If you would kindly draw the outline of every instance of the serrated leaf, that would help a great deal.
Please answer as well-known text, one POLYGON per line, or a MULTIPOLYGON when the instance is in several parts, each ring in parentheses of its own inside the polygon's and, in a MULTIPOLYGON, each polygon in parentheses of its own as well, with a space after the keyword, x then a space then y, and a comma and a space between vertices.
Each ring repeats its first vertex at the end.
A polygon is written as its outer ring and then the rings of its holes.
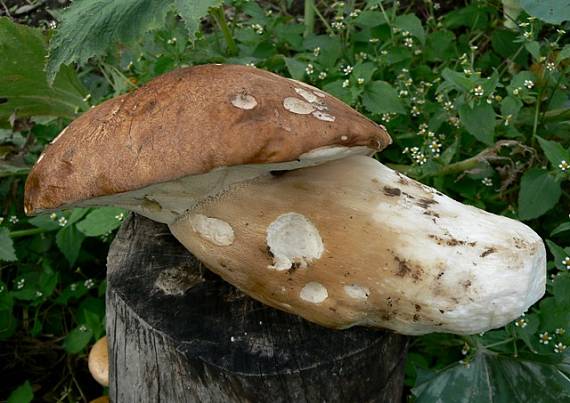
POLYGON ((68 224, 67 226, 60 230, 58 232, 56 236, 56 243, 58 247, 62 253, 66 258, 71 266, 75 263, 80 251, 81 245, 85 237, 85 235, 77 229, 75 225, 68 224))
POLYGON ((10 234, 8 228, 0 228, 0 261, 16 261, 17 258, 11 237, 10 239, 10 234))
POLYGON ((529 14, 551 24, 559 24, 570 19, 570 1, 566 0, 551 0, 547 1, 543 0, 520 0, 520 4, 525 11, 529 14))
POLYGON ((512 116, 512 121, 516 120, 516 118, 523 105, 522 101, 518 98, 510 96, 506 96, 501 102, 501 113, 505 118, 510 115, 512 116))
POLYGON ((25 381, 24 383, 11 392, 8 398, 8 403, 28 403, 32 401, 34 397, 33 389, 29 381, 25 381))
POLYGON ((563 160, 570 162, 570 154, 560 143, 553 141, 546 140, 542 138, 537 136, 538 141, 547 158, 551 163, 556 168, 560 163, 563 160))
POLYGON ((555 206, 561 195, 561 189, 560 185, 552 175, 547 171, 537 168, 530 168, 523 176, 521 180, 521 184, 518 201, 519 205, 519 218, 522 220, 527 220, 539 217, 547 212, 555 206))
POLYGON ((500 355, 481 349, 467 366, 462 364, 457 364, 436 373, 430 378, 424 379, 413 388, 412 392, 416 397, 415 403, 451 402, 458 403, 475 403, 488 402, 499 403, 522 402, 552 402, 570 399, 570 359, 569 355, 543 356, 532 354, 520 354, 518 358, 500 355))
POLYGON ((92 331, 88 327, 84 325, 80 325, 80 326, 72 330, 67 335, 64 340, 63 346, 66 352, 71 353, 78 353, 82 351, 89 343, 93 335, 92 331))
POLYGON ((405 114, 406 111, 401 102, 395 89, 388 83, 384 81, 374 81, 365 86, 362 102, 365 108, 372 113, 392 113, 405 114))
POLYGON ((52 116, 73 118, 78 110, 87 108, 87 104, 82 99, 86 91, 78 79, 74 71, 64 67, 54 80, 53 85, 49 86, 44 68, 46 62, 45 57, 47 52, 45 40, 40 30, 13 23, 8 17, 0 17, 0 122, 8 122, 12 116, 19 118, 34 116, 52 116))
POLYGON ((74 62, 85 63, 90 57, 104 55, 110 46, 119 42, 124 43, 132 42, 140 38, 149 30, 161 26, 167 13, 171 8, 174 0, 75 0, 67 10, 62 11, 60 24, 49 44, 49 58, 47 66, 48 81, 52 82, 61 65, 74 62))
POLYGON ((78 230, 87 236, 99 236, 107 234, 120 226, 122 222, 118 217, 126 212, 122 209, 111 207, 101 207, 103 208, 98 208, 89 213, 85 218, 76 225, 78 230))
POLYGON ((200 20, 208 14, 209 8, 221 6, 223 4, 222 0, 175 0, 175 4, 179 14, 182 18, 190 36, 193 40, 195 37, 195 33, 199 30, 200 24, 200 20))
POLYGON ((461 121, 468 132, 474 136, 480 141, 486 144, 490 145, 494 143, 495 115, 493 107, 485 102, 478 104, 471 107, 467 104, 462 104, 458 111, 461 121))
POLYGON ((553 236, 563 232, 568 231, 570 230, 570 222, 566 222, 559 225, 552 231, 550 235, 553 236))
POLYGON ((386 24, 387 22, 383 14, 378 11, 367 10, 362 12, 354 19, 354 24, 361 27, 371 28, 380 25, 386 24))
POLYGON ((425 43, 425 32, 420 19, 413 14, 405 14, 397 17, 394 21, 394 25, 399 28, 403 31, 407 31, 416 38, 423 44, 425 43))

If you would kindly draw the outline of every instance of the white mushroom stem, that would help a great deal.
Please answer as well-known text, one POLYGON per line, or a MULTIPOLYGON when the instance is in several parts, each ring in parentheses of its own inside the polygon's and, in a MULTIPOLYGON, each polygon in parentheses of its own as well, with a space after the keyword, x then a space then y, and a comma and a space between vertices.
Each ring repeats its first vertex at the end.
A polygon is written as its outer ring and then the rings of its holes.
POLYGON ((356 156, 271 177, 263 177, 231 187, 220 196, 215 196, 201 202, 189 213, 170 225, 172 233, 206 265, 249 295, 271 306, 300 315, 316 323, 337 328, 364 325, 388 328, 404 334, 417 335, 436 331, 463 334, 473 334, 502 326, 516 318, 541 297, 545 290, 545 249, 540 237, 523 223, 464 205, 384 166, 372 158, 356 156), (222 228, 232 228, 233 241, 221 245, 200 233, 195 224, 197 214, 224 222, 222 228))

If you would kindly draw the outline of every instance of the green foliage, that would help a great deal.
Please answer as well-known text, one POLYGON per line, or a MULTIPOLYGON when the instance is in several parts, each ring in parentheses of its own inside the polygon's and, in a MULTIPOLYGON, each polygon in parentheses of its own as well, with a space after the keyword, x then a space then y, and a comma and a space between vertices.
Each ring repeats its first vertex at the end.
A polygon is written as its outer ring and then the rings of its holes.
POLYGON ((35 116, 74 117, 81 110, 86 109, 87 105, 83 99, 86 93, 85 89, 78 79, 74 71, 68 67, 63 68, 58 75, 54 77, 53 85, 49 87, 44 69, 46 60, 46 39, 39 30, 16 24, 6 17, 0 17, 0 77, 0 126, 7 126, 10 120, 35 116))
POLYGON ((527 220, 539 217, 547 212, 555 206, 561 195, 561 189, 560 185, 552 175, 547 171, 538 168, 534 168, 525 172, 521 180, 521 188, 519 194, 519 218, 522 220, 527 220))
POLYGON ((21 385, 12 392, 8 398, 8 403, 28 403, 32 401, 34 396, 33 390, 31 385, 29 381, 27 381, 21 385))
POLYGON ((520 3, 523 9, 530 15, 538 18, 552 24, 559 24, 570 19, 570 1, 566 0, 551 0, 547 1, 541 0, 520 0, 520 3))
MULTIPOLYGON (((479 335, 461 336, 439 334, 414 338, 406 370, 406 384, 411 391, 410 401, 468 402, 521 400, 539 402, 568 397, 568 349, 570 345, 570 190, 568 182, 570 169, 569 47, 564 31, 522 13, 508 30, 496 2, 478 1, 444 6, 446 11, 436 10, 432 2, 421 2, 412 8, 381 1, 333 3, 319 2, 315 30, 300 22, 285 2, 260 3, 240 0, 225 0, 224 15, 220 0, 124 0, 77 0, 61 14, 61 23, 50 39, 49 78, 56 77, 52 87, 47 86, 44 33, 0 19, 0 45, 4 58, 0 58, 0 126, 11 128, 0 132, 0 193, 5 200, 0 232, 0 340, 47 340, 59 358, 82 357, 91 343, 104 334, 105 255, 110 241, 126 212, 115 208, 78 209, 26 218, 21 210, 23 179, 41 152, 77 113, 179 67, 207 63, 246 63, 307 82, 331 93, 387 128, 395 142, 377 157, 385 163, 465 203, 526 221, 544 238, 548 237, 549 274, 545 298, 508 326, 479 335), (77 71, 63 65, 78 61, 77 71), (208 24, 199 24, 209 12, 208 24)), ((541 18, 545 2, 527 2, 526 11, 541 18)), ((76 388, 66 368, 60 370, 69 390, 76 388)), ((35 386, 35 373, 26 376, 35 386)), ((562 19, 566 9, 555 14, 562 19)), ((563 2, 550 2, 552 8, 563 2)))
POLYGON ((189 33, 192 37, 199 27, 199 20, 206 15, 209 7, 220 5, 220 0, 200 0, 194 1, 174 0, 123 0, 119 1, 97 0, 77 0, 66 10, 61 15, 61 25, 50 42, 50 56, 47 68, 49 82, 53 81, 62 64, 69 64, 73 62, 85 63, 91 57, 104 55, 110 46, 120 43, 127 44, 131 43, 142 37, 149 30, 156 29, 162 26, 167 13, 175 5, 186 24, 189 33))
POLYGON ((484 348, 479 348, 473 357, 438 372, 421 372, 416 385, 412 391, 416 398, 416 403, 448 402, 477 403, 489 401, 506 403, 515 401, 524 402, 552 402, 560 400, 570 399, 570 355, 554 356, 521 355, 515 358, 511 356, 494 353, 484 348), (538 399, 537 391, 541 395, 538 399))

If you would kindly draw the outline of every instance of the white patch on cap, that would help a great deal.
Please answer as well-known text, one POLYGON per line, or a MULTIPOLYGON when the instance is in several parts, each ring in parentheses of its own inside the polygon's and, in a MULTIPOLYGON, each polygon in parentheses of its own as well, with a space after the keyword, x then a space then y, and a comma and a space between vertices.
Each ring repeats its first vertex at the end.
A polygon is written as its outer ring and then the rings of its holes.
POLYGON ((320 111, 316 111, 312 113, 313 116, 320 120, 332 122, 334 122, 336 118, 332 115, 320 111))
POLYGON ((218 246, 231 246, 235 238, 233 228, 225 221, 215 218, 211 218, 201 214, 194 214, 189 217, 189 220, 193 230, 199 234, 202 238, 218 246))
POLYGON ((315 107, 309 103, 294 97, 288 97, 283 100, 283 105, 285 109, 293 113, 305 115, 309 114, 315 111, 315 107))
POLYGON ((345 293, 351 298, 355 299, 364 300, 368 299, 369 293, 370 295, 370 289, 354 284, 350 284, 352 285, 345 285, 344 288, 345 293))
POLYGON ((328 298, 328 292, 326 288, 321 284, 317 282, 308 282, 302 289, 300 293, 300 298, 305 301, 317 304, 322 302, 328 298))
POLYGON ((257 102, 255 98, 251 95, 245 94, 236 94, 231 100, 232 105, 238 108, 246 110, 250 110, 256 107, 257 106, 257 102))
POLYGON ((317 96, 312 92, 306 90, 302 88, 295 88, 295 92, 302 97, 307 101, 311 103, 317 102, 318 100, 317 96))
POLYGON ((343 141, 347 141, 348 140, 348 136, 344 135, 342 136, 341 137, 342 142, 343 141))
POLYGON ((297 263, 301 268, 305 268, 314 260, 320 258, 324 250, 323 242, 319 233, 315 226, 303 215, 296 213, 287 213, 281 215, 268 226, 266 239, 269 250, 273 256, 273 265, 268 268, 279 270, 287 270, 297 263))

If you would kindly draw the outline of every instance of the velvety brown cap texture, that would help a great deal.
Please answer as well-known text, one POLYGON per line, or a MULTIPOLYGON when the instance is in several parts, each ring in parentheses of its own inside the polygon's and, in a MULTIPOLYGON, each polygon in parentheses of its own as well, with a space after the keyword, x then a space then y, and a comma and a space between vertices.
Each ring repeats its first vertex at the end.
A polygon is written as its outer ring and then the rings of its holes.
POLYGON ((335 145, 354 146, 364 145, 380 151, 392 142, 383 127, 373 122, 334 97, 308 85, 256 68, 238 65, 203 65, 176 70, 156 78, 133 92, 107 101, 90 110, 71 123, 47 148, 30 173, 25 188, 25 210, 29 214, 97 197, 130 191, 185 176, 206 173, 218 167, 245 164, 286 162, 316 148, 335 145))

